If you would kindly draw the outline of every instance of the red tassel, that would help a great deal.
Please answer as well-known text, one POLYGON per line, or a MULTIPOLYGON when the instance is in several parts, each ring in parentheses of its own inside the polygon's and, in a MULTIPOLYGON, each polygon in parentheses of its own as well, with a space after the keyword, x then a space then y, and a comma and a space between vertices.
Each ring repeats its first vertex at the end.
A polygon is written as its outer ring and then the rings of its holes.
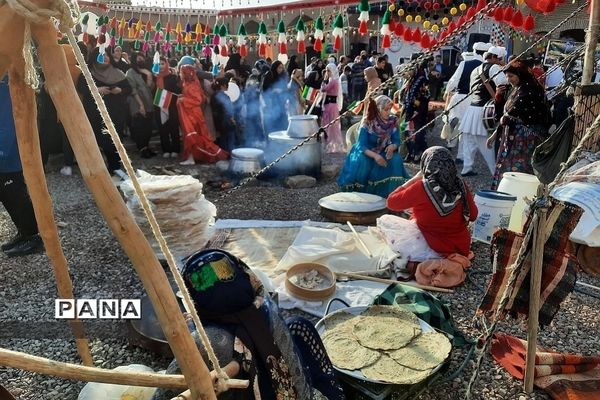
POLYGON ((418 27, 417 27, 413 33, 412 34, 412 40, 417 43, 420 42, 421 38, 421 32, 418 27))
POLYGON ((301 54, 304 54, 306 52, 305 43, 304 41, 299 41, 297 44, 297 52, 301 54))
POLYGON ((465 15, 462 15, 457 22, 457 27, 461 27, 466 24, 466 19, 465 15))
POLYGON ((434 11, 438 11, 440 8, 440 4, 436 2, 437 3, 433 3, 432 7, 434 11))
POLYGON ((494 12, 494 17, 493 15, 494 20, 498 22, 502 22, 503 21, 504 11, 502 7, 497 7, 494 12))
POLYGON ((390 19, 389 24, 389 28, 391 32, 394 32, 395 30, 396 22, 392 19, 390 19))
POLYGON ((384 49, 390 48, 391 46, 391 44, 390 35, 384 35, 382 41, 381 47, 384 49))
POLYGON ((336 52, 341 48, 341 37, 339 36, 335 36, 333 47, 336 52))
POLYGON ((438 45, 438 41, 434 38, 432 38, 430 46, 430 48, 433 48, 438 45))
POLYGON ((487 15, 489 18, 493 18, 495 14, 496 10, 497 7, 491 7, 491 8, 487 10, 487 15))
POLYGON ((466 14, 466 18, 467 20, 471 20, 475 15, 477 11, 475 7, 469 7, 466 14))
POLYGON ((261 43, 259 46, 259 53, 258 53, 260 57, 265 57, 266 55, 266 45, 265 43, 261 43))
POLYGON ((453 20, 448 26, 448 35, 452 34, 457 28, 457 26, 453 20))
POLYGON ((220 55, 224 57, 227 57, 228 55, 228 47, 227 45, 224 45, 220 46, 220 55))
POLYGON ((282 54, 287 54, 287 46, 285 42, 281 42, 283 43, 279 43, 279 53, 282 54))
POLYGON ((240 45, 239 52, 240 56, 244 58, 247 57, 248 53, 247 47, 246 45, 242 45, 241 47, 240 45))
POLYGON ((516 10, 518 11, 513 15, 513 17, 511 21, 511 26, 516 29, 522 27, 523 23, 524 22, 522 12, 521 14, 520 10, 516 10))
POLYGON ((431 47, 431 40, 429 35, 428 34, 424 34, 421 39, 420 44, 422 48, 427 49, 431 47))
POLYGON ((400 37, 403 35, 404 31, 404 26, 401 24, 403 23, 398 23, 395 28, 394 33, 397 36, 395 37, 400 37))
POLYGON ((440 37, 439 35, 441 41, 442 41, 448 36, 448 32, 447 30, 443 30, 442 32, 441 30, 440 37))
POLYGON ((554 0, 549 0, 547 1, 543 1, 542 3, 544 7, 545 11, 543 12, 546 14, 552 13, 556 8, 556 4, 554 0))
POLYGON ((313 46, 315 51, 320 52, 322 49, 322 43, 321 39, 315 39, 314 46, 313 46))
POLYGON ((361 21, 359 26, 359 30, 358 30, 361 35, 364 35, 368 33, 368 26, 367 21, 361 21))
POLYGON ((447 6, 453 1, 451 0, 443 0, 443 4, 447 6))
POLYGON ((476 10, 479 11, 483 9, 487 5, 486 0, 478 0, 476 7, 476 10))
POLYGON ((409 42, 412 40, 412 33, 410 28, 408 27, 404 30, 403 37, 404 41, 409 42))
POLYGON ((505 22, 511 22, 514 14, 512 7, 507 7, 504 9, 503 18, 505 22))
POLYGON ((525 19, 523 23, 523 30, 528 32, 533 30, 535 27, 535 21, 532 15, 530 13, 525 19))
POLYGON ((98 38, 98 44, 102 44, 106 43, 106 38, 105 34, 101 34, 98 38))

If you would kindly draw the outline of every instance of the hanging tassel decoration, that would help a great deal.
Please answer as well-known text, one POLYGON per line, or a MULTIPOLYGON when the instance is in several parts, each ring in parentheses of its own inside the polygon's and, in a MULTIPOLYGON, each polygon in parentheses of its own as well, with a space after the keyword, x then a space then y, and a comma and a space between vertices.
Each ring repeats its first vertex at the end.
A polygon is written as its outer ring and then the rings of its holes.
POLYGON ((213 28, 213 37, 212 44, 215 45, 219 45, 220 43, 220 37, 219 35, 220 27, 218 24, 214 24, 216 25, 213 28))
POLYGON ((211 44, 211 40, 210 36, 211 30, 208 24, 207 24, 204 29, 204 43, 205 45, 203 49, 203 55, 208 58, 212 57, 212 50, 210 46, 211 44))
POLYGON ((241 23, 238 29, 237 36, 237 44, 239 49, 239 53, 242 58, 243 58, 247 57, 248 53, 248 51, 246 41, 247 32, 244 23, 241 23))
POLYGON ((154 54, 153 58, 152 73, 154 74, 158 74, 160 71, 160 54, 157 50, 154 54))
POLYGON ((303 54, 306 52, 305 41, 305 26, 303 21, 302 18, 299 18, 296 25, 296 29, 297 33, 296 35, 297 47, 297 51, 299 54, 303 54))
POLYGON ((341 14, 338 14, 334 22, 332 34, 333 34, 334 40, 333 48, 335 52, 339 52, 341 48, 343 31, 344 26, 343 23, 343 18, 341 14))
POLYGON ((384 50, 390 48, 391 44, 391 40, 390 19, 391 13, 388 11, 386 11, 383 16, 381 23, 382 25, 380 29, 380 32, 383 37, 382 38, 381 46, 384 50))
POLYGON ((267 29, 265 24, 262 20, 259 25, 258 34, 257 45, 258 43, 258 53, 259 57, 264 58, 266 57, 266 50, 267 38, 266 40, 267 29))
POLYGON ((227 41, 228 31, 227 27, 223 21, 223 23, 219 29, 219 53, 221 57, 228 57, 228 48, 227 41))
POLYGON ((532 31, 535 27, 535 22, 533 17, 530 13, 525 19, 523 23, 523 30, 527 32, 528 32, 532 31))
POLYGON ((283 20, 280 20, 277 26, 278 39, 277 40, 279 49, 278 60, 284 64, 286 64, 288 60, 287 49, 287 41, 285 24, 283 20))
POLYGON ((320 15, 315 22, 315 28, 314 37, 315 41, 313 46, 315 51, 320 52, 321 52, 322 48, 322 42, 324 37, 323 33, 324 27, 323 19, 320 15))
POLYGON ((358 19, 360 21, 359 26, 358 32, 362 35, 366 35, 368 32, 368 26, 370 6, 368 0, 361 0, 357 10, 360 12, 358 19))

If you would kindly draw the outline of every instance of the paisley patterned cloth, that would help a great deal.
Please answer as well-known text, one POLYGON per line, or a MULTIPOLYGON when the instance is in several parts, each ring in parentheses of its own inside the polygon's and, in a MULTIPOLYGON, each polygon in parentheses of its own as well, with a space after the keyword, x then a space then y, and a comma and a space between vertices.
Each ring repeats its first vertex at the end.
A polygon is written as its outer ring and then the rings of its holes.
POLYGON ((456 207, 459 201, 464 202, 463 213, 468 221, 470 214, 470 209, 467 202, 464 183, 458 175, 456 166, 449 150, 440 146, 434 146, 427 149, 422 155, 420 167, 424 177, 423 180, 426 193, 440 216, 445 216, 451 213, 456 207))

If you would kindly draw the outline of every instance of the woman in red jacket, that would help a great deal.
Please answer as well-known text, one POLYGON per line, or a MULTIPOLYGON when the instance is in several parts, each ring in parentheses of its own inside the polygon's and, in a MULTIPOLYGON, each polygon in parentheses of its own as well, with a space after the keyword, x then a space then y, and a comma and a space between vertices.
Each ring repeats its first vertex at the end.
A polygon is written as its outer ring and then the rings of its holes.
POLYGON ((393 211, 412 209, 412 216, 431 249, 445 257, 454 253, 458 253, 464 256, 468 256, 470 249, 471 238, 467 223, 476 219, 478 211, 468 187, 457 174, 457 170, 451 154, 445 147, 435 146, 427 149, 422 155, 420 165, 421 171, 407 182, 390 194, 387 200, 387 208, 393 211))

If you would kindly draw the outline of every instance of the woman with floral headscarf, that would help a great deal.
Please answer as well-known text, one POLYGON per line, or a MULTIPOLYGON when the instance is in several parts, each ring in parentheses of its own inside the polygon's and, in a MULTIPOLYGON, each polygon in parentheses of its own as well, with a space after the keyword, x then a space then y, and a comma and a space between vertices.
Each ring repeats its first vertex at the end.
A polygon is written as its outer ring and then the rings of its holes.
POLYGON ((338 179, 338 184, 342 191, 352 191, 370 193, 386 197, 409 178, 398 151, 400 141, 397 118, 389 114, 394 102, 389 97, 380 95, 375 100, 371 100, 360 127, 358 140, 351 149, 347 157, 343 168, 338 179))
POLYGON ((192 165, 198 162, 214 163, 220 160, 226 160, 230 155, 211 140, 201 107, 205 99, 194 67, 190 65, 182 65, 180 69, 180 75, 183 87, 182 94, 177 101, 177 105, 181 129, 183 133, 183 155, 184 161, 180 163, 183 165, 192 165))
POLYGON ((488 140, 488 148, 493 146, 497 135, 501 135, 500 140, 500 147, 497 154, 495 172, 492 179, 492 190, 496 189, 502 177, 504 172, 520 172, 532 174, 533 170, 531 160, 534 149, 546 138, 548 131, 550 110, 545 100, 545 91, 526 64, 519 61, 513 61, 506 67, 504 71, 509 82, 513 88, 504 107, 504 113, 500 120, 500 125, 494 134, 488 140))
POLYGON ((458 253, 464 256, 469 256, 471 239, 467 223, 476 219, 478 211, 468 187, 459 176, 452 156, 449 150, 440 146, 433 146, 424 151, 420 163, 420 172, 407 182, 393 192, 387 199, 387 208, 393 211, 401 211, 412 208, 412 219, 416 224, 431 249, 444 257, 454 253, 458 253))
POLYGON ((426 71, 427 60, 422 65, 418 67, 413 76, 406 82, 405 87, 403 101, 403 114, 406 122, 408 122, 412 132, 418 132, 407 143, 409 154, 405 160, 412 161, 419 162, 422 152, 427 148, 426 137, 426 131, 420 129, 427 124, 428 120, 429 95, 428 82, 426 71))
POLYGON ((344 138, 342 137, 341 126, 339 119, 339 115, 343 105, 343 96, 341 84, 336 65, 331 63, 327 65, 324 76, 325 80, 321 86, 321 91, 324 96, 323 105, 323 109, 321 125, 326 126, 333 121, 337 121, 327 128, 327 138, 326 153, 342 153, 346 152, 344 138))

